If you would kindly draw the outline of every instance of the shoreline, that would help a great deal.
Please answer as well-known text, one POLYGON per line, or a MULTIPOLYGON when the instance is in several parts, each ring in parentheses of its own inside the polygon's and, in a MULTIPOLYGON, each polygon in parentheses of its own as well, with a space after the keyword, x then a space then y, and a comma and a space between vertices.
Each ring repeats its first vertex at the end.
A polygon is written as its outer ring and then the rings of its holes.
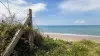
POLYGON ((97 41, 95 42, 100 42, 100 36, 90 35, 83 35, 73 34, 69 34, 57 33, 45 33, 44 32, 45 36, 49 35, 49 37, 54 39, 54 40, 58 39, 66 41, 79 41, 84 39, 88 40, 97 41))
POLYGON ((55 34, 59 35, 57 34, 62 35, 68 35, 79 36, 87 36, 96 37, 100 37, 100 36, 96 35, 84 35, 78 34, 74 34, 62 33, 46 33, 46 32, 43 34, 55 34))

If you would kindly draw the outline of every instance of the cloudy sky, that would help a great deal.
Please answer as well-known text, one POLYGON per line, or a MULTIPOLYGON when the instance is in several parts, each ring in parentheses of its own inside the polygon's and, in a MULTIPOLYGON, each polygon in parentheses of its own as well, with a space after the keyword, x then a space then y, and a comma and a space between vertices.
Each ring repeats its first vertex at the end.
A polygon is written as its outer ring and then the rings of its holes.
MULTIPOLYGON (((100 0, 9 0, 8 3, 9 1, 9 5, 12 12, 17 14, 16 18, 17 17, 19 19, 24 19, 22 18, 26 17, 26 12, 28 8, 31 8, 33 11, 33 22, 35 21, 36 24, 41 25, 100 25, 100 0)), ((4 6, 3 7, 1 3, 0 5, 0 14, 4 14, 6 15, 8 13, 4 6)), ((5 0, 0 0, 1 1, 7 6, 8 6, 7 3, 7 1, 5 0)))

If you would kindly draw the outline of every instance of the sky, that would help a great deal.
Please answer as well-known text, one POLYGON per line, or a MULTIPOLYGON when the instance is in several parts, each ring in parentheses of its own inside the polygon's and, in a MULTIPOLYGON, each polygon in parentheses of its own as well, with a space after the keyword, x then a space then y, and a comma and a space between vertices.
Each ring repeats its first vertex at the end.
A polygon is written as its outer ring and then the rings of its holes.
MULTIPOLYGON (((33 15, 32 16, 33 20, 33 24, 42 25, 100 25, 100 0, 8 0, 9 4, 9 6, 11 10, 12 14, 14 13, 18 14, 16 16, 17 19, 22 20, 26 17, 27 13, 27 9, 30 8, 31 8, 33 12, 32 11, 33 15)), ((2 16, 2 14, 9 16, 7 13, 8 13, 8 12, 2 4, 0 4, 0 14, 1 14, 0 16, 2 16)), ((7 6, 8 6, 7 1, 7 0, 0 0, 1 1, 7 6)))

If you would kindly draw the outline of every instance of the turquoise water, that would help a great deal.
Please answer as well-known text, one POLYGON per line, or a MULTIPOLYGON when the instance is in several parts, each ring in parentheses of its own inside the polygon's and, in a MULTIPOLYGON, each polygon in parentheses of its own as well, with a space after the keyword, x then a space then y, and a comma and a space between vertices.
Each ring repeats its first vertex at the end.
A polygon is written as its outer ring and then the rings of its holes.
POLYGON ((95 35, 100 36, 100 25, 64 25, 62 26, 39 26, 44 32, 51 33, 59 33, 70 34, 74 34, 87 35, 95 35))

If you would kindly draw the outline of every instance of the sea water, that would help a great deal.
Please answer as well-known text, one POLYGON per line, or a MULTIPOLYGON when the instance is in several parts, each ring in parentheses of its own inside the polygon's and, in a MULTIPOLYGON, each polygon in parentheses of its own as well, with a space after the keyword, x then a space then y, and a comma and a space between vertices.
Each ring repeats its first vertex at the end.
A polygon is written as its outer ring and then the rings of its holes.
POLYGON ((47 25, 49 26, 45 25, 41 25, 43 26, 39 26, 39 28, 43 29, 41 30, 47 33, 58 33, 67 34, 71 34, 84 35, 91 35, 100 36, 100 25, 47 25))

